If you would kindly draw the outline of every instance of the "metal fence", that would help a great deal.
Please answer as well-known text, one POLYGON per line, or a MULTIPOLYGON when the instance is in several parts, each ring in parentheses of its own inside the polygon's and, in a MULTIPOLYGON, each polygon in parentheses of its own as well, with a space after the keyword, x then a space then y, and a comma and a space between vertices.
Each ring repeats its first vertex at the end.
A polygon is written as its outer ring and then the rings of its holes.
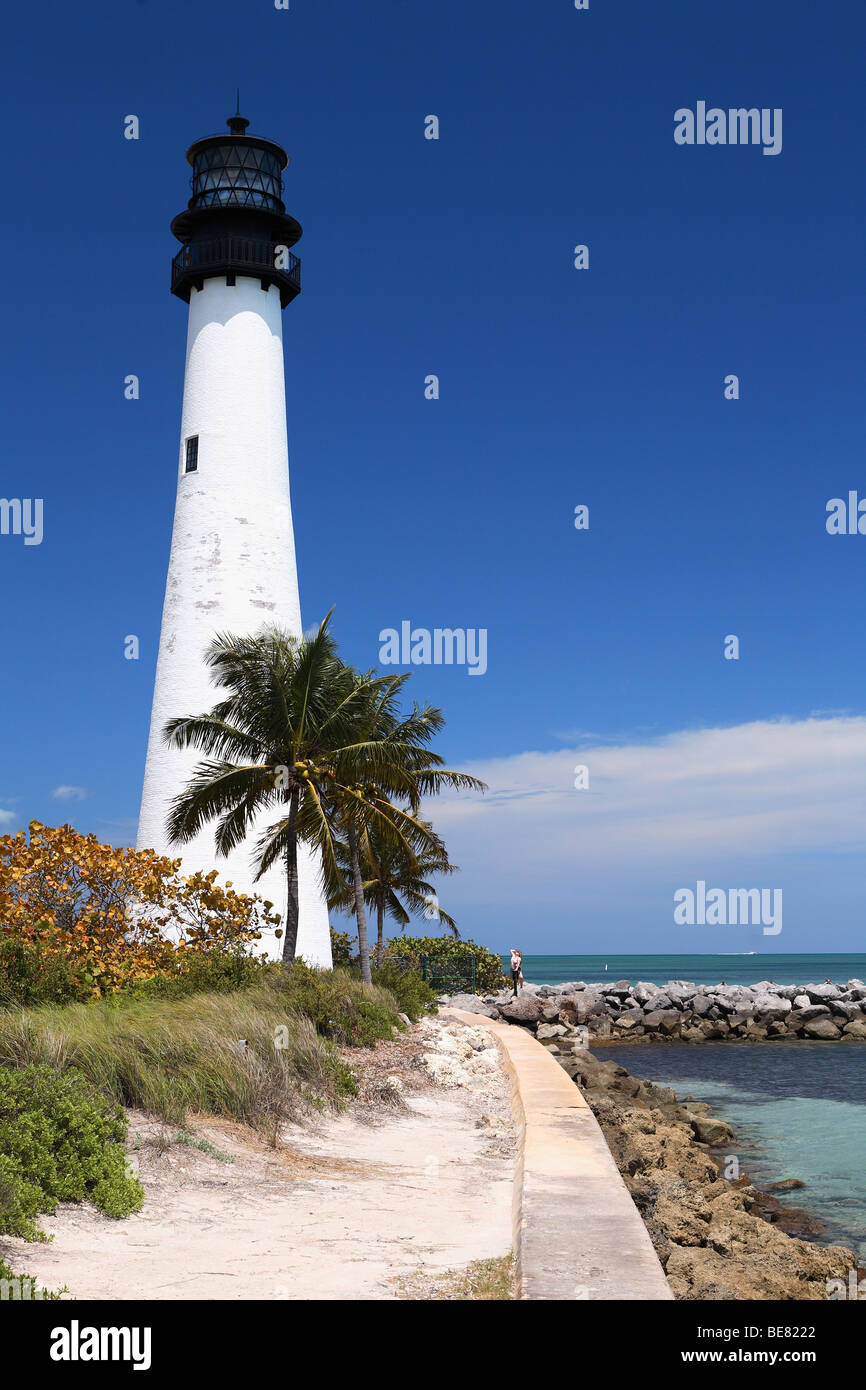
POLYGON ((474 956, 460 957, 432 957, 421 955, 421 972, 425 980, 435 989, 442 993, 474 993, 476 989, 476 962, 474 956))

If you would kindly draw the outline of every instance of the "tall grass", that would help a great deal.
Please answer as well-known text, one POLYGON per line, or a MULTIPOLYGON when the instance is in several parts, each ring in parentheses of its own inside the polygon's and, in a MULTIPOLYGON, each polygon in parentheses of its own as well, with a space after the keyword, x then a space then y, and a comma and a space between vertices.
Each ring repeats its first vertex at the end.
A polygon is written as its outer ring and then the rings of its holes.
POLYGON ((182 1125, 190 1111, 204 1111, 238 1120, 264 1133, 274 1142, 283 1122, 301 1118, 314 1107, 336 1106, 355 1090, 354 1078, 327 1040, 320 1038, 310 1017, 291 1005, 278 988, 264 984, 228 994, 201 993, 177 1000, 129 1000, 118 996, 97 1002, 0 1011, 0 1066, 16 1068, 38 1061, 60 1069, 76 1066, 104 1096, 120 1104, 150 1112, 168 1123, 182 1125))

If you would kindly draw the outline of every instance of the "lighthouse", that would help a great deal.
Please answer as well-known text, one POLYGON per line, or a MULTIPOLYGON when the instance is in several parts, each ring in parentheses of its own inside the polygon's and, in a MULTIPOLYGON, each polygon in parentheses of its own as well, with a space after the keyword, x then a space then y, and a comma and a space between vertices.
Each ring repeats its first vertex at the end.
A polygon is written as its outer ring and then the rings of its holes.
MULTIPOLYGON (((286 878, 278 865, 256 880, 252 848, 259 833, 278 813, 265 812, 244 843, 228 856, 217 855, 212 824, 182 848, 170 844, 166 827, 170 803, 185 785, 201 755, 195 749, 168 748, 162 734, 168 719, 209 711, 220 697, 203 657, 216 633, 250 635, 273 623, 300 638, 302 631, 290 496, 281 313, 300 291, 300 261, 292 250, 303 232, 282 201, 282 178, 289 156, 275 141, 248 134, 249 122, 238 113, 227 121, 228 132, 199 139, 187 150, 192 194, 186 209, 173 219, 171 230, 182 245, 172 261, 171 292, 189 305, 175 512, 136 846, 182 859, 182 872, 215 870, 239 892, 260 894, 285 914, 286 878)), ((297 954, 313 964, 331 965, 328 918, 314 853, 298 845, 299 915, 297 954)), ((282 942, 271 934, 259 949, 278 958, 282 942)))

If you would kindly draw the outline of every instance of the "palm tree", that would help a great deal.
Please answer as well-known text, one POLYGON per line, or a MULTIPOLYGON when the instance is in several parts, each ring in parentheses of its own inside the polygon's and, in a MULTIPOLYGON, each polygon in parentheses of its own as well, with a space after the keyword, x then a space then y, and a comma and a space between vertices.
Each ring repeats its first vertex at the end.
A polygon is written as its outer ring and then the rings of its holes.
POLYGON ((207 756, 173 802, 168 821, 169 838, 178 845, 190 841, 208 821, 216 819, 216 851, 226 856, 244 840, 263 810, 273 808, 282 813, 255 841, 257 878, 280 860, 285 866, 287 892, 283 961, 294 961, 298 927, 297 843, 302 840, 319 850, 326 893, 336 892, 342 880, 335 850, 338 837, 348 844, 352 861, 363 976, 371 979, 358 837, 371 828, 385 828, 411 859, 427 833, 416 815, 421 798, 446 785, 484 787, 477 779, 441 768, 442 759, 424 746, 444 722, 440 710, 417 708, 404 720, 399 719, 398 696, 408 677, 360 674, 340 660, 328 629, 330 612, 312 638, 297 639, 275 626, 251 637, 217 636, 205 655, 216 685, 229 692, 209 713, 170 720, 163 733, 167 743, 180 748, 194 746, 207 756))
MULTIPOLYGON (((437 919, 459 938, 456 922, 438 903, 435 889, 428 880, 434 875, 455 873, 458 867, 450 863, 444 844, 439 841, 420 848, 410 857, 400 845, 381 830, 365 832, 360 847, 364 900, 377 913, 377 941, 375 952, 377 963, 381 964, 384 947, 384 918, 389 917, 403 929, 410 922, 412 914, 430 915, 431 902, 435 904, 437 919)), ((354 873, 347 846, 337 845, 337 856, 344 878, 343 890, 330 899, 329 906, 337 908, 353 905, 355 900, 354 873)), ((424 825, 425 830, 432 832, 432 826, 424 825)))
POLYGON ((364 883, 361 865, 361 844, 364 836, 377 831, 404 856, 409 872, 417 868, 417 853, 436 854, 445 848, 428 823, 418 818, 422 797, 438 794, 444 788, 485 790, 485 784, 471 775, 444 768, 442 758, 426 745, 445 724, 443 713, 435 707, 414 705, 411 713, 401 719, 398 700, 410 674, 375 678, 370 672, 356 677, 357 688, 367 709, 360 722, 358 743, 341 750, 335 759, 335 786, 333 800, 349 855, 362 977, 370 983, 371 977, 364 883))
POLYGON ((322 791, 335 751, 354 738, 360 716, 367 709, 368 692, 337 656, 336 645, 327 630, 330 612, 314 636, 298 640, 274 626, 256 637, 217 636, 205 655, 216 684, 230 693, 208 713, 172 719, 163 730, 167 743, 180 748, 193 746, 208 756, 173 802, 167 825, 171 841, 180 845, 189 841, 211 820, 218 819, 215 840, 217 852, 226 855, 244 840, 264 807, 283 812, 254 845, 258 877, 280 859, 285 865, 287 892, 283 960, 291 964, 295 956, 298 924, 297 843, 302 839, 320 848, 326 887, 338 873, 322 804, 322 791))

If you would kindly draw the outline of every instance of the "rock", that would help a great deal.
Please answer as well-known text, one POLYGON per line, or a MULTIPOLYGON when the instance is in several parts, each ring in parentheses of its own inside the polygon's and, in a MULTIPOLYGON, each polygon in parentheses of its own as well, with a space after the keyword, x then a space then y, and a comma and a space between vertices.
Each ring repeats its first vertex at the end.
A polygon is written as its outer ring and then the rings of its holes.
POLYGON ((809 1007, 812 1002, 810 999, 808 994, 802 992, 798 992, 793 999, 793 1005, 797 1010, 809 1007))
POLYGON ((601 985, 601 993, 604 995, 614 995, 623 998, 628 997, 630 990, 630 982, 627 980, 621 980, 614 983, 601 985))
POLYGON ((824 984, 814 985, 810 984, 805 987, 804 991, 812 1003, 826 1003, 832 1000, 836 1000, 840 998, 842 992, 837 986, 830 984, 824 984))
POLYGON ((859 1040, 866 1040, 866 1020, 857 1020, 844 1025, 843 1032, 844 1037, 859 1040))
POLYGON ((767 1190, 774 1193, 791 1191, 804 1188, 807 1185, 801 1180, 792 1178, 782 1180, 769 1184, 767 1190))
POLYGON ((716 1040, 721 1039, 727 1036, 729 1032, 728 1024, 725 1021, 712 1019, 704 1019, 697 1025, 706 1040, 716 1040))
POLYGON ((766 993, 758 995, 753 1005, 755 1015, 765 1021, 784 1018, 792 1009, 791 1001, 766 993))
POLYGON ((841 1036, 841 1031, 830 1018, 821 1017, 808 1020, 803 1024, 803 1031, 806 1036, 819 1040, 835 1040, 841 1036))
POLYGON ((695 985, 689 985, 679 982, 672 982, 667 985, 664 992, 675 1006, 681 1009, 685 1008, 686 1004, 695 996, 695 985))
POLYGON ((741 991, 732 989, 727 987, 717 991, 715 997, 715 1001, 718 1008, 727 1014, 732 1014, 737 1011, 741 1003, 741 991))
POLYGON ((399 1012, 398 1015, 399 1020, 407 1027, 411 1027, 411 1019, 404 1012, 399 1012))
POLYGON ((672 1009, 655 1011, 645 1014, 643 1018, 643 1026, 649 1030, 668 1035, 676 1032, 679 1026, 679 1013, 672 1009))
POLYGON ((483 1015, 496 1020, 499 1016, 499 1009, 494 1005, 480 998, 476 995, 458 994, 450 997, 451 1007, 483 1015))
POLYGON ((704 1041, 706 1035, 700 1026, 696 1025, 691 1025, 686 1021, 684 1021, 681 1030, 680 1035, 683 1041, 690 1043, 698 1043, 704 1041))
POLYGON ((698 1141, 714 1146, 723 1144, 734 1137, 734 1129, 726 1122, 714 1117, 695 1116, 691 1121, 692 1129, 698 1141))
POLYGON ((644 1006, 645 1012, 652 1013, 669 1010, 673 1007, 672 1001, 666 993, 658 990, 644 1006))
POLYGON ((459 1035, 446 1028, 439 1034, 438 1046, 441 1052, 456 1057, 462 1061, 468 1059, 471 1055, 473 1050, 468 1035, 459 1035))
POLYGON ((713 1006, 713 1001, 709 996, 702 992, 698 992, 692 999, 691 1006, 692 1011, 697 1017, 702 1018, 707 1016, 713 1006))
POLYGON ((536 1038, 540 1041, 562 1037, 567 1033, 567 1029, 563 1026, 559 1024, 545 1023, 540 1023, 536 1030, 536 1038))
POLYGON ((820 1004, 811 1004, 807 1006, 792 1011, 792 1015, 796 1011, 800 1023, 803 1024, 809 1021, 823 1017, 830 1018, 830 1010, 829 1006, 820 1004))
POLYGON ((743 1030, 743 1034, 747 1038, 755 1040, 760 1040, 765 1038, 767 1034, 767 1025, 754 1018, 750 1018, 747 1022, 743 1030))
POLYGON ((625 1031, 629 1031, 635 1029, 639 1024, 643 1022, 643 1016, 633 1011, 626 1011, 619 1016, 614 1022, 614 1028, 625 1031))
POLYGON ((658 986, 647 982, 638 982, 634 987, 632 991, 632 996, 641 1006, 645 1005, 647 1001, 659 992, 658 986))
POLYGON ((830 1009, 833 1016, 843 1018, 847 1023, 862 1018, 862 1013, 856 1003, 849 1002, 838 1000, 834 1000, 830 1002, 830 1009))
POLYGON ((509 1022, 531 1027, 540 1021, 545 1021, 545 1013, 546 1005, 544 1000, 527 996, 520 996, 506 1004, 500 1004, 498 1010, 499 1014, 509 1022))
POLYGON ((752 1021, 752 1013, 740 1010, 730 1015, 728 1019, 729 1027, 733 1030, 743 1030, 747 1024, 752 1021))

